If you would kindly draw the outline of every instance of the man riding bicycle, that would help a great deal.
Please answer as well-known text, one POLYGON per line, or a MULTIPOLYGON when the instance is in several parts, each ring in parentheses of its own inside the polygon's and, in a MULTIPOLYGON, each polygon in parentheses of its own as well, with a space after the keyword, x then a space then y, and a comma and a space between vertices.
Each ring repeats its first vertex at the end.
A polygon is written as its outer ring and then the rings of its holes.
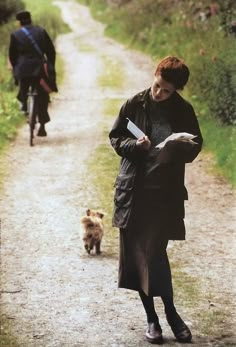
POLYGON ((20 88, 17 97, 22 105, 22 111, 27 115, 27 96, 30 85, 36 90, 38 96, 37 111, 38 119, 40 126, 37 135, 40 136, 47 136, 45 128, 45 123, 49 122, 50 118, 48 113, 49 95, 40 85, 40 79, 42 76, 42 64, 44 56, 50 64, 55 67, 56 52, 51 39, 45 29, 39 26, 32 25, 31 16, 30 12, 26 11, 21 11, 16 14, 16 18, 20 24, 20 28, 11 34, 9 50, 9 59, 12 66, 15 79, 20 88))

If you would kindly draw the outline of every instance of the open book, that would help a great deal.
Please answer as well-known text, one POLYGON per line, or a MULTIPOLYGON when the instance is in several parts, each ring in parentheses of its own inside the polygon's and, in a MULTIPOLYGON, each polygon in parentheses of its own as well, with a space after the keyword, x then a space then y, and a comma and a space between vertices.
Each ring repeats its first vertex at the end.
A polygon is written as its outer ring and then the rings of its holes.
POLYGON ((198 136, 196 136, 186 132, 181 132, 179 133, 173 133, 169 136, 162 142, 157 145, 156 148, 163 148, 168 141, 173 140, 183 141, 186 142, 195 143, 197 143, 192 140, 198 136))

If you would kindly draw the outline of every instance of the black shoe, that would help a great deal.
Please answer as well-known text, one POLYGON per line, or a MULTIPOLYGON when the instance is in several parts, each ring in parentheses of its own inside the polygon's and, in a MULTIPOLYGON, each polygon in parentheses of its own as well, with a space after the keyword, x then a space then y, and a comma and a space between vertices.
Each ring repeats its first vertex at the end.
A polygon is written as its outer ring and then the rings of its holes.
POLYGON ((159 322, 150 322, 152 323, 148 323, 148 327, 145 335, 148 342, 152 343, 153 344, 162 344, 163 342, 162 330, 159 324, 159 322))
POLYGON ((171 328, 178 342, 187 343, 191 342, 192 338, 192 335, 190 330, 186 324, 184 322, 180 316, 176 313, 175 315, 170 317, 170 316, 167 315, 167 321, 171 328))
POLYGON ((47 136, 47 132, 46 132, 44 124, 41 124, 38 131, 37 136, 43 137, 47 136))

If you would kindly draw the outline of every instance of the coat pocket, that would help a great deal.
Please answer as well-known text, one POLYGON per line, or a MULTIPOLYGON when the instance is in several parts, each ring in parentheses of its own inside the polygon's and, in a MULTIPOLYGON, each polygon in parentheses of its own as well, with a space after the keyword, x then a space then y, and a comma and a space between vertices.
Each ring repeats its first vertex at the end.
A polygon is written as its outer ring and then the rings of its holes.
POLYGON ((128 224, 131 212, 132 207, 133 197, 134 186, 135 176, 133 175, 121 174, 117 176, 117 178, 115 184, 114 208, 113 222, 113 226, 120 228, 126 228, 128 224))
POLYGON ((131 205, 132 199, 134 183, 135 176, 131 175, 124 174, 120 174, 119 176, 118 174, 115 184, 115 194, 114 201, 116 206, 125 207, 127 207, 131 205))

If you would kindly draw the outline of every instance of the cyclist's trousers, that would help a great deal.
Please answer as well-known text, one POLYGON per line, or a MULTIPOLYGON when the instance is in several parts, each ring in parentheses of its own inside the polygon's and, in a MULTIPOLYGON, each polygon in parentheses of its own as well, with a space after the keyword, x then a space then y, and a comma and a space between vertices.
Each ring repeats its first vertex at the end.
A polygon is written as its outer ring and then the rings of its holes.
POLYGON ((22 103, 22 109, 23 111, 27 111, 27 94, 30 86, 31 86, 36 89, 38 95, 37 98, 38 102, 37 103, 37 107, 38 113, 37 111, 38 119, 40 124, 44 124, 50 121, 50 118, 48 112, 49 97, 48 93, 44 91, 44 89, 40 86, 38 78, 24 78, 19 81, 19 91, 17 96, 18 100, 22 103))

